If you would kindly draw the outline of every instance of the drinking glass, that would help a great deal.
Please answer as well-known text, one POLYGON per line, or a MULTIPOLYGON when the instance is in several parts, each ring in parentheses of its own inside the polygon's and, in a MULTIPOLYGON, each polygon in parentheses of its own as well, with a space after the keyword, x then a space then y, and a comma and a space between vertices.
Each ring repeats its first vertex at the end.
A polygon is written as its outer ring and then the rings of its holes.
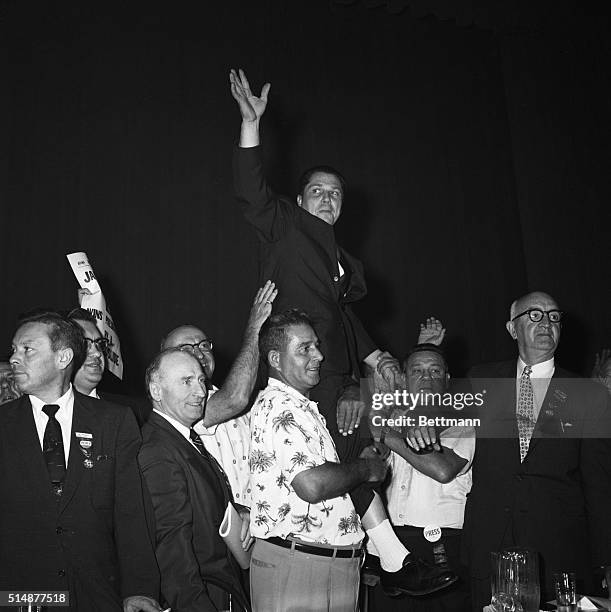
POLYGON ((491 604, 495 612, 524 612, 520 599, 517 594, 517 589, 516 580, 518 575, 515 556, 507 551, 491 553, 491 604))
POLYGON ((502 553, 505 566, 505 574, 508 585, 507 591, 516 601, 520 602, 524 612, 539 612, 540 595, 539 574, 538 555, 535 551, 528 549, 515 547, 506 549, 502 553))
POLYGON ((577 606, 576 583, 576 577, 575 572, 570 571, 553 573, 557 608, 559 612, 576 612, 578 608, 577 606))

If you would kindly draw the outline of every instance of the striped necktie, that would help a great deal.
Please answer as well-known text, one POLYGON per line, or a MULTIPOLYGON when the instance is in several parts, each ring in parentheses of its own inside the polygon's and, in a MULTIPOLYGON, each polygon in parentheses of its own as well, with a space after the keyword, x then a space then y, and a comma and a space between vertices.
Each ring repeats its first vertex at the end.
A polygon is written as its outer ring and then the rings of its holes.
POLYGON ((229 492, 232 491, 230 483, 224 470, 218 462, 206 449, 200 437, 192 426, 189 431, 190 439, 202 456, 208 460, 221 479, 226 485, 229 492))

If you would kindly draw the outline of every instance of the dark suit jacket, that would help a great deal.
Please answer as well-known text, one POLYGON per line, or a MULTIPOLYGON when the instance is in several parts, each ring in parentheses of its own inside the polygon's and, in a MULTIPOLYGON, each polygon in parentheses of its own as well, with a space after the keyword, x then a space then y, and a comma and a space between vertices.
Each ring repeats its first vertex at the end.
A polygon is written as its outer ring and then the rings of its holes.
POLYGON ((516 361, 475 367, 469 374, 475 391, 486 390, 473 467, 473 487, 467 499, 463 539, 472 575, 481 578, 490 575, 490 553, 512 544, 533 548, 539 552, 542 565, 544 597, 553 593, 551 572, 574 569, 587 590, 595 566, 611 564, 611 430, 609 426, 611 411, 607 394, 603 388, 556 367, 540 412, 526 457, 521 464, 516 416, 516 361))
POLYGON ((147 399, 140 397, 129 396, 118 394, 110 393, 98 389, 97 391, 100 398, 112 403, 128 407, 132 410, 139 426, 142 427, 147 420, 152 410, 150 403, 147 399))
POLYGON ((241 585, 239 568, 217 532, 227 504, 232 497, 216 464, 201 454, 166 420, 153 411, 142 430, 143 444, 139 454, 139 461, 151 498, 155 516, 156 553, 161 573, 161 592, 167 603, 175 612, 211 612, 216 610, 207 594, 206 583, 213 584, 232 594, 236 605, 247 607, 247 598, 241 585))
POLYGON ((278 295, 273 305, 274 312, 281 312, 288 308, 301 308, 312 317, 324 357, 321 369, 321 378, 328 376, 359 376, 360 361, 377 348, 351 309, 350 304, 366 296, 366 286, 361 263, 337 246, 333 227, 300 207, 294 202, 273 193, 265 181, 260 156, 260 147, 237 149, 234 156, 234 177, 236 193, 247 221, 255 227, 262 246, 260 278, 262 283, 269 278, 276 283, 278 295), (343 287, 339 277, 338 252, 349 281, 343 287))
POLYGON ((146 595, 157 598, 159 591, 159 574, 144 518, 142 483, 137 461, 140 438, 138 428, 131 412, 122 407, 84 396, 75 391, 71 444, 63 495, 59 501, 53 496, 29 399, 25 396, 4 405, 0 411, 0 487, 3 493, 0 507, 0 590, 70 590, 71 610, 104 612, 122 610, 122 598, 132 595, 146 595), (75 432, 91 434, 92 447, 82 449, 75 432), (89 453, 93 468, 84 467, 85 451, 89 453))

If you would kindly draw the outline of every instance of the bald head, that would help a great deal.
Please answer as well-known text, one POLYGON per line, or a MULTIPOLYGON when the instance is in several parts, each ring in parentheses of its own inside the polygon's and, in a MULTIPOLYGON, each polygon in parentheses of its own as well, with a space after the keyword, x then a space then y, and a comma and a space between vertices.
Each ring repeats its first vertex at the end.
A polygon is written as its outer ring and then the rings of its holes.
POLYGON ((510 319, 506 325, 507 331, 517 343, 521 359, 528 365, 534 365, 548 360, 553 357, 559 341, 561 328, 560 323, 550 321, 549 314, 544 314, 541 320, 536 322, 531 320, 528 311, 537 309, 545 313, 559 309, 557 302, 547 293, 537 291, 522 296, 513 302, 510 309, 510 319))
POLYGON ((528 305, 534 302, 543 302, 543 301, 556 303, 554 299, 548 294, 540 291, 536 291, 525 295, 517 299, 511 304, 510 313, 510 320, 514 319, 516 315, 527 309, 533 307, 528 305))
POLYGON ((211 378, 215 368, 215 362, 212 350, 201 346, 202 341, 209 340, 209 338, 205 332, 197 327, 192 325, 182 325, 172 330, 162 339, 161 346, 161 350, 172 348, 179 348, 193 355, 199 362, 203 369, 207 379, 211 378))

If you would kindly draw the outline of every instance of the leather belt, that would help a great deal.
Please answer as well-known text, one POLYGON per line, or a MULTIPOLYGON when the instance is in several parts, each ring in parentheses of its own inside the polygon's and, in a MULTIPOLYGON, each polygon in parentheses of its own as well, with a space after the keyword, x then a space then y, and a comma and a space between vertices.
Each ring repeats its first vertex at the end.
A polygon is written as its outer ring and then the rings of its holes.
POLYGON ((277 537, 272 537, 265 540, 267 542, 281 547, 290 549, 309 554, 326 557, 341 558, 348 558, 361 557, 364 552, 363 548, 350 549, 333 547, 331 548, 325 548, 314 545, 305 544, 292 540, 288 540, 277 537))

